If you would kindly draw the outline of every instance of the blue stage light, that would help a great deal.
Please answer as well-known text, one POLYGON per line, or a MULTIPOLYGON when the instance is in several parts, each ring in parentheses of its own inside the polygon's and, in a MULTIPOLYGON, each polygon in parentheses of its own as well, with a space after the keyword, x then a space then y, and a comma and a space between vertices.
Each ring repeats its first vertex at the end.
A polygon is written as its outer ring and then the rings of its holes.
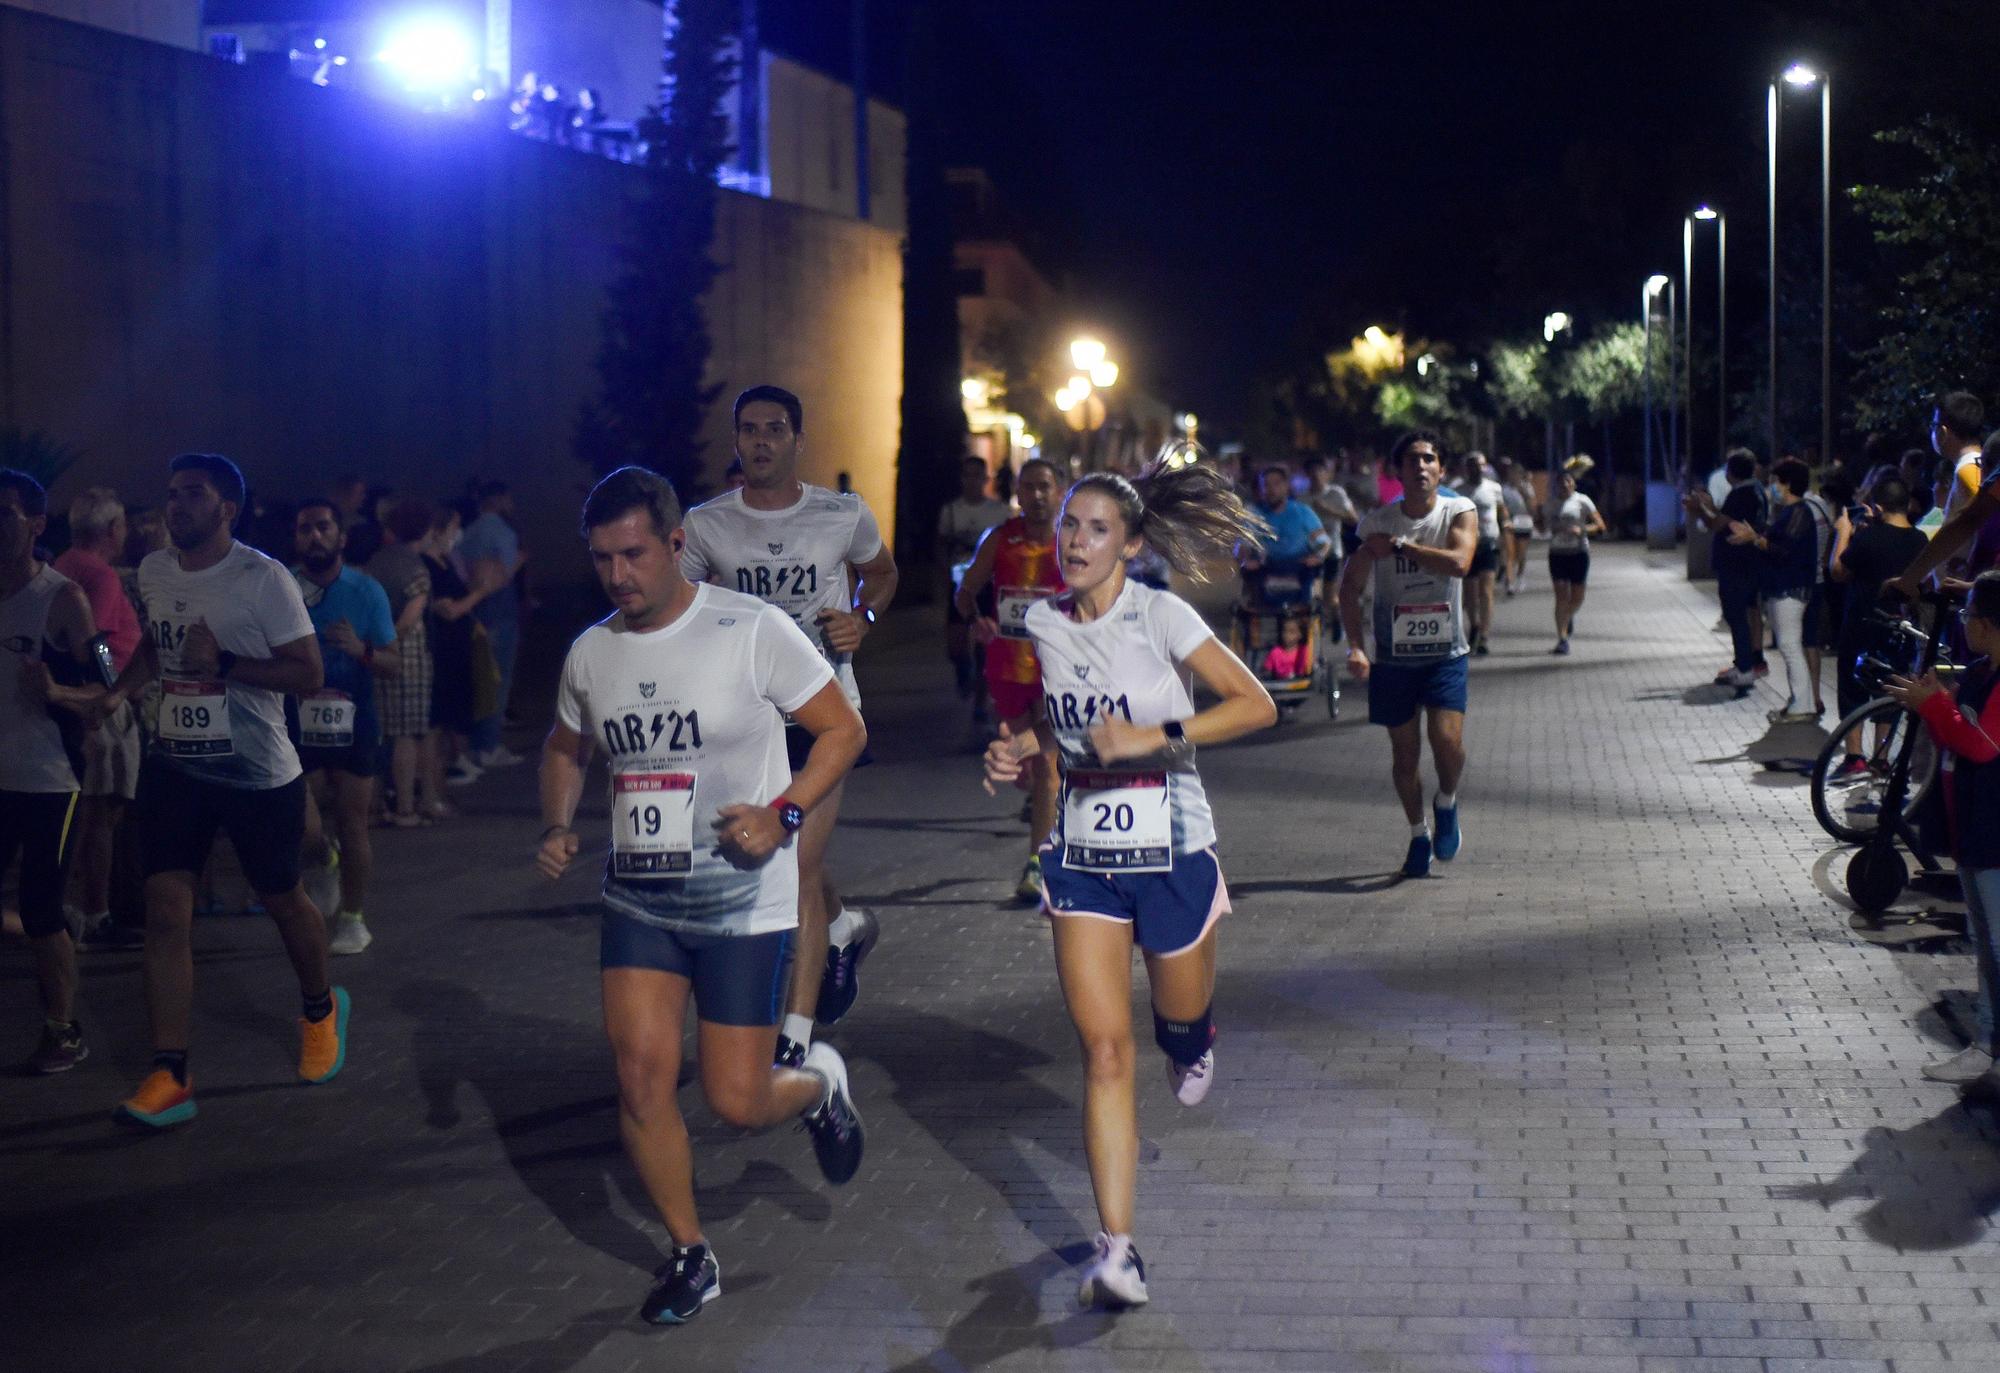
POLYGON ((472 35, 450 17, 432 14, 411 16, 397 24, 377 56, 411 91, 437 91, 469 83, 476 76, 475 51, 472 35))

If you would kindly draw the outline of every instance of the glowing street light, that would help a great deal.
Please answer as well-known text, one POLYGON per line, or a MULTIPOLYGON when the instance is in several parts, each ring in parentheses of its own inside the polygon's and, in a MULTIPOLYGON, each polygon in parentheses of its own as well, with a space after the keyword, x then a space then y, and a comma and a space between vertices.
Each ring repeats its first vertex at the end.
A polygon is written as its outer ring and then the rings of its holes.
POLYGON ((1106 346, 1099 340, 1086 336, 1075 339, 1070 346, 1070 353, 1074 366, 1087 372, 1105 360, 1107 353, 1106 346))
POLYGON ((1057 411, 1066 412, 1073 408, 1077 402, 1077 398, 1068 387, 1058 389, 1053 398, 1057 411))
POLYGON ((441 91, 471 79, 476 73, 473 39, 467 30, 452 18, 439 14, 413 16, 391 31, 377 58, 394 71, 410 91, 441 91))
POLYGON ((1693 212, 1693 218, 1704 222, 1716 220, 1720 218, 1719 212, 1707 205, 1703 205, 1696 208, 1693 212))
POLYGON ((1090 381, 1097 389, 1108 389, 1117 383, 1120 370, 1115 362, 1106 359, 1098 362, 1089 369, 1090 381))
POLYGON ((1558 335, 1572 327, 1573 319, 1567 312, 1555 311, 1545 316, 1543 334, 1545 342, 1553 343, 1558 335))
POLYGON ((977 407, 984 407, 990 399, 990 386, 983 378, 966 378, 961 381, 961 395, 964 400, 977 407))
POLYGON ((1833 402, 1831 391, 1831 76, 1803 62, 1794 62, 1769 84, 1767 96, 1767 133, 1769 194, 1768 295, 1769 372, 1767 425, 1771 459, 1779 454, 1778 414, 1777 251, 1778 152, 1780 113, 1780 81, 1796 90, 1818 85, 1821 99, 1821 254, 1822 280, 1821 303, 1821 461, 1831 460, 1833 402))

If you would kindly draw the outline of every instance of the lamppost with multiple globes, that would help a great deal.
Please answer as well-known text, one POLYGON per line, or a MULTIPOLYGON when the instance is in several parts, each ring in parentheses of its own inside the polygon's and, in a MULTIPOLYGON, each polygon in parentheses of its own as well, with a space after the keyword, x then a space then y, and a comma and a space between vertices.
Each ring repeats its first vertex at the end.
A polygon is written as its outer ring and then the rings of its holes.
POLYGON ((1110 358, 1102 340, 1082 335, 1070 343, 1070 359, 1077 371, 1054 396, 1055 405, 1082 436, 1078 453, 1079 467, 1090 460, 1093 434, 1103 425, 1107 413, 1103 394, 1118 382, 1120 371, 1118 364, 1110 358))

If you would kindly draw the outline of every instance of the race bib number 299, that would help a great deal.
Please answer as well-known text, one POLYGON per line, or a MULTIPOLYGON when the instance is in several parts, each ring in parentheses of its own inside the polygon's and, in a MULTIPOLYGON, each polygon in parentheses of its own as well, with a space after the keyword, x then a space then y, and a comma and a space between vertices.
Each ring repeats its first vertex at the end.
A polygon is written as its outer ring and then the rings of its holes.
POLYGON ((1452 623, 1449 604, 1444 603, 1414 605, 1398 604, 1393 609, 1391 654, 1398 658, 1418 658, 1439 656, 1448 653, 1452 646, 1452 623))

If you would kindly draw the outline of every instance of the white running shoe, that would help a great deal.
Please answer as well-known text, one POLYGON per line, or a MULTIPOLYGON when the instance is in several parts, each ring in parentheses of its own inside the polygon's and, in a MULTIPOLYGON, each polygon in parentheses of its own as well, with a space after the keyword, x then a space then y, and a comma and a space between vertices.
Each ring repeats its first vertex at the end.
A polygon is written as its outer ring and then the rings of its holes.
POLYGON ((470 754, 465 754, 455 761, 446 774, 445 783, 447 787, 458 787, 468 785, 477 780, 483 774, 483 770, 472 758, 470 754))
POLYGON ((344 915, 338 917, 334 929, 329 938, 329 953, 333 955, 356 955, 365 951, 372 942, 372 933, 367 929, 362 915, 344 915))
POLYGON ((1142 1261, 1129 1235, 1112 1236, 1102 1232, 1096 1236, 1094 1257, 1086 1268, 1079 1289, 1079 1302, 1082 1306, 1116 1310, 1143 1305, 1149 1300, 1142 1261))
POLYGON ((476 756, 475 761, 481 769, 488 770, 516 765, 524 761, 524 757, 511 751, 503 744, 476 756))
POLYGON ((1213 1051, 1211 1047, 1194 1063, 1184 1067, 1170 1058, 1168 1062, 1169 1077, 1176 1099, 1184 1106, 1196 1106, 1204 1100, 1213 1083, 1215 1069, 1213 1051))
POLYGON ((330 842, 327 861, 322 865, 307 865, 302 868, 301 876, 306 894, 331 927, 339 907, 340 895, 339 870, 340 866, 338 848, 330 842))

